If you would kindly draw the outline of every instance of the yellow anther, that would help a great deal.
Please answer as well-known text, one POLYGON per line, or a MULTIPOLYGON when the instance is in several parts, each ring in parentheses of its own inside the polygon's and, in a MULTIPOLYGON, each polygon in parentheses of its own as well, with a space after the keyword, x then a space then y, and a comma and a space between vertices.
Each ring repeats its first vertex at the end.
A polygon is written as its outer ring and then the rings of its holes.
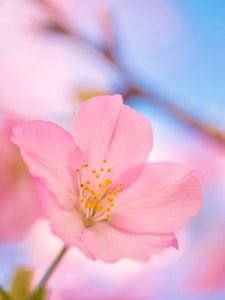
POLYGON ((90 165, 86 164, 85 163, 85 167, 88 167, 90 165))
POLYGON ((110 205, 112 208, 114 205, 113 201, 110 205))
POLYGON ((86 185, 85 189, 86 191, 90 191, 90 190, 86 185))
POLYGON ((80 184, 80 187, 83 188, 84 186, 84 184, 80 184))
POLYGON ((105 179, 105 184, 107 185, 109 185, 113 182, 109 179, 105 179))
POLYGON ((113 193, 113 195, 116 195, 117 193, 116 189, 113 193))
POLYGON ((112 191, 108 190, 107 193, 108 195, 112 194, 112 191))
POLYGON ((88 184, 90 184, 90 181, 88 180, 85 182, 88 184))
POLYGON ((111 215, 109 214, 106 215, 107 218, 111 218, 111 215))
POLYGON ((88 195, 84 195, 84 198, 88 197, 86 196, 88 195))
POLYGON ((106 163, 108 161, 105 159, 104 158, 103 163, 106 163))
POLYGON ((101 206, 101 209, 104 209, 104 206, 101 206))
POLYGON ((121 183, 119 183, 119 187, 122 187, 124 185, 121 183))
POLYGON ((100 187, 102 187, 97 196, 97 199, 100 200, 104 194, 109 184, 111 184, 112 181, 109 179, 105 179, 103 186, 102 184, 97 185, 100 187))
POLYGON ((78 169, 76 169, 77 174, 80 170, 78 169))
POLYGON ((82 168, 85 168, 86 166, 87 165, 82 165, 82 168))
POLYGON ((86 202, 85 207, 88 207, 88 204, 86 202))
POLYGON ((100 204, 100 200, 97 200, 96 203, 99 204, 100 204))
POLYGON ((108 209, 107 207, 107 211, 110 211, 111 210, 110 206, 108 209))
POLYGON ((101 168, 100 171, 104 171, 104 168, 101 168))
POLYGON ((109 168, 106 170, 109 172, 113 171, 109 168))
POLYGON ((99 178, 101 176, 97 174, 96 177, 97 178, 99 178))
POLYGON ((84 199, 79 200, 83 203, 84 201, 84 199))
POLYGON ((98 207, 97 209, 100 213, 102 211, 101 207, 98 207))
POLYGON ((91 190, 91 194, 94 195, 96 194, 94 190, 91 190))
POLYGON ((113 198, 109 197, 106 199, 110 202, 114 201, 113 200, 113 198))
POLYGON ((96 171, 94 168, 92 171, 93 174, 97 172, 96 171))

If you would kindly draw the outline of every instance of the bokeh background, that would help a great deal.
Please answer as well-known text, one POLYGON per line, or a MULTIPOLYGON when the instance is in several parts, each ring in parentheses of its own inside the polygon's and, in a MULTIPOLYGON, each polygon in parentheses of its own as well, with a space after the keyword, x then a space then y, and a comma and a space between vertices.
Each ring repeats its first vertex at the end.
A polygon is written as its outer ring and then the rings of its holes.
MULTIPOLYGON (((1 0, 0 7, 0 105, 1 121, 6 115, 23 121, 35 119, 51 120, 69 129, 77 108, 82 101, 98 94, 122 94, 126 103, 149 119, 153 127, 154 139, 154 148, 148 160, 153 161, 175 161, 203 171, 205 177, 202 182, 203 194, 203 205, 201 211, 178 234, 180 250, 169 249, 146 264, 141 264, 128 260, 122 260, 114 265, 88 261, 76 248, 70 251, 48 284, 52 290, 52 300, 61 300, 61 290, 70 299, 118 299, 149 300, 190 299, 219 300, 225 299, 225 84, 225 0, 208 1, 160 0, 1 0)), ((61 247, 61 241, 51 235, 47 222, 39 218, 28 230, 26 235, 16 241, 0 240, 0 284, 7 288, 12 275, 17 266, 28 265, 36 270, 35 280, 38 280, 61 247)), ((0 171, 1 193, 6 174, 0 171)), ((0 156, 0 163, 3 167, 3 155, 0 156)), ((7 226, 0 230, 7 231, 7 226)))

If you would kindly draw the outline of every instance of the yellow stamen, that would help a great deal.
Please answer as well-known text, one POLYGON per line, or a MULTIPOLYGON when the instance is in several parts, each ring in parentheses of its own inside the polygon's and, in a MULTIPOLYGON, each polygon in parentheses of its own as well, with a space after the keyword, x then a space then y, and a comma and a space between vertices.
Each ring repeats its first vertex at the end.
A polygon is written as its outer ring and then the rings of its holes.
POLYGON ((79 200, 83 203, 84 201, 84 199, 79 200))
POLYGON ((112 191, 108 190, 107 193, 108 195, 112 194, 112 191))
POLYGON ((103 172, 104 170, 104 168, 102 168, 99 170, 103 172))
POLYGON ((96 177, 97 178, 99 178, 101 176, 97 174, 96 177))
POLYGON ((105 180, 104 184, 102 188, 98 194, 97 196, 97 200, 100 200, 104 193, 107 188, 112 182, 110 179, 105 179, 105 180))
POLYGON ((76 171, 78 174, 80 170, 78 169, 76 169, 76 171))
POLYGON ((105 159, 104 158, 103 163, 106 163, 108 161, 105 159))
POLYGON ((90 181, 88 180, 85 182, 88 184, 90 184, 90 181))
POLYGON ((107 218, 111 218, 111 215, 109 214, 106 215, 107 218))
POLYGON ((124 185, 121 183, 120 182, 119 187, 122 187, 124 185))
POLYGON ((80 184, 80 187, 83 188, 84 186, 84 184, 80 184))
POLYGON ((109 172, 113 171, 109 168, 106 170, 109 172))
POLYGON ((94 168, 92 171, 93 174, 97 172, 96 171, 94 168))

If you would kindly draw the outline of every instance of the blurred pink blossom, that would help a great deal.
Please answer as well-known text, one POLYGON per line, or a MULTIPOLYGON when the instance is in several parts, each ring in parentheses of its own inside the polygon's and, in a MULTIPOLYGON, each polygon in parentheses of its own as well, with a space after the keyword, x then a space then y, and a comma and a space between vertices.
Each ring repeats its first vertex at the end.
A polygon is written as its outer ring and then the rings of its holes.
POLYGON ((201 245, 196 250, 193 256, 191 261, 191 265, 196 267, 191 269, 189 275, 188 279, 186 283, 186 288, 193 293, 200 292, 198 293, 220 290, 225 288, 225 259, 224 255, 225 249, 225 241, 224 237, 225 231, 225 226, 224 222, 216 224, 209 220, 208 220, 207 235, 203 236, 201 245), (197 268, 198 272, 195 272, 197 268))
POLYGON ((8 0, 0 4, 0 30, 1 44, 0 67, 1 71, 0 76, 0 109, 4 111, 11 111, 22 117, 56 119, 60 118, 60 121, 76 110, 78 103, 77 93, 80 89, 107 90, 108 82, 107 76, 102 75, 101 67, 96 65, 93 56, 89 59, 75 43, 67 38, 50 32, 46 32, 41 28, 47 19, 45 12, 39 5, 35 5, 35 1, 24 1, 8 0))
POLYGON ((1 211, 0 224, 0 241, 14 241, 21 238, 40 215, 40 208, 37 193, 33 181, 16 145, 10 141, 13 126, 17 125, 19 121, 9 118, 3 118, 3 124, 0 131, 0 141, 1 145, 0 150, 0 207, 1 211))
POLYGON ((69 246, 78 246, 89 258, 102 260, 108 262, 114 262, 122 258, 129 258, 140 261, 146 261, 154 254, 169 246, 177 247, 177 242, 173 232, 183 227, 190 218, 200 210, 202 196, 199 180, 201 176, 198 171, 191 171, 179 165, 168 163, 159 163, 147 164, 146 160, 152 147, 152 132, 150 123, 134 110, 122 104, 122 96, 101 96, 90 99, 81 105, 72 126, 72 136, 56 124, 49 122, 35 121, 20 125, 14 129, 14 142, 21 148, 21 152, 33 175, 40 179, 41 184, 51 195, 54 201, 48 201, 43 205, 52 224, 52 231, 69 246))

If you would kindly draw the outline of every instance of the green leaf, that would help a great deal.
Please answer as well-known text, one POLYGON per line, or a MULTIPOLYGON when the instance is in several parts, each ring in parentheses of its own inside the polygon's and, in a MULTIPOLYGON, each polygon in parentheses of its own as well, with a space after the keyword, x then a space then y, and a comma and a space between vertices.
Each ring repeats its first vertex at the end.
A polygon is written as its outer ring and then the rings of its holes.
POLYGON ((21 267, 16 270, 16 271, 13 278, 9 292, 9 293, 13 299, 18 300, 26 300, 29 295, 31 291, 31 287, 33 278, 33 271, 30 269, 23 267, 21 267))
POLYGON ((0 287, 0 300, 12 300, 12 299, 8 293, 0 287))

